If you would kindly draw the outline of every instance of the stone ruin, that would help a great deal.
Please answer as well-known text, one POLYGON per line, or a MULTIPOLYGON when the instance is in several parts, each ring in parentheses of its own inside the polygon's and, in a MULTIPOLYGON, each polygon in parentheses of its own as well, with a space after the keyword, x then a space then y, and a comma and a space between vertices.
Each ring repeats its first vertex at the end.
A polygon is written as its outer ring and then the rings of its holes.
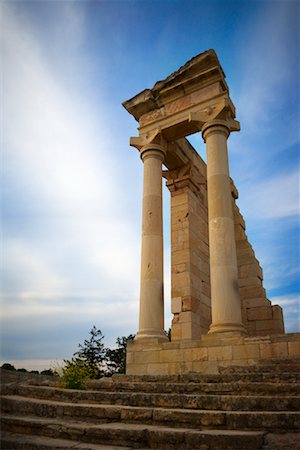
POLYGON ((293 335, 284 335, 282 308, 268 301, 263 284, 263 271, 247 238, 245 222, 236 203, 238 192, 229 174, 227 140, 231 132, 239 131, 240 127, 222 68, 214 50, 210 50, 196 56, 164 80, 156 83, 152 89, 147 89, 122 104, 139 123, 139 136, 130 138, 130 145, 137 148, 144 164, 141 277, 139 327, 135 340, 127 349, 127 374, 173 374, 204 371, 214 371, 220 363, 227 365, 250 365, 262 358, 300 355, 299 342, 293 342, 293 335), (162 195, 162 177, 164 177, 171 196, 171 305, 173 316, 170 343, 164 333, 162 195), (200 131, 206 145, 207 165, 185 137, 200 131), (162 164, 168 169, 162 171, 162 164))

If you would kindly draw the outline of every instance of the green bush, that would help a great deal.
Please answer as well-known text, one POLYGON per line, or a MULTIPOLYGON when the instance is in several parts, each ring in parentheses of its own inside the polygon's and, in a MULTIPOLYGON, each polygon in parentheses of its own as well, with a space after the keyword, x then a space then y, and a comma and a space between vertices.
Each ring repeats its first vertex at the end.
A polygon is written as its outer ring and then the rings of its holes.
POLYGON ((93 373, 90 367, 80 360, 76 359, 72 359, 71 361, 64 360, 65 365, 57 375, 60 375, 61 379, 60 386, 64 388, 71 389, 84 389, 84 382, 88 379, 92 378, 93 373))
POLYGON ((5 363, 0 367, 3 369, 7 370, 16 371, 16 368, 12 365, 9 363, 5 363))
POLYGON ((55 375, 54 371, 50 368, 51 369, 46 369, 42 371, 41 370, 41 375, 53 376, 55 375))

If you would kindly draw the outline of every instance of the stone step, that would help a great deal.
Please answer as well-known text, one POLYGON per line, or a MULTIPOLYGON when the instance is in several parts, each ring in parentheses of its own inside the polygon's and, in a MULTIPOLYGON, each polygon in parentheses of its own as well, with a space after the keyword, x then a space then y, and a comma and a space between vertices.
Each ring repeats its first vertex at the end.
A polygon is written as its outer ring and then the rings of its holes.
POLYGON ((1 438, 1 448, 4 450, 51 450, 55 449, 60 450, 70 449, 83 450, 132 450, 132 447, 116 446, 104 445, 98 444, 82 443, 78 441, 63 439, 56 439, 48 437, 13 433, 7 432, 3 432, 1 438))
POLYGON ((130 446, 137 448, 165 449, 170 450, 176 449, 189 450, 193 449, 220 450, 234 449, 243 450, 257 450, 262 447, 264 432, 254 431, 212 430, 205 430, 181 428, 172 428, 164 426, 137 424, 119 423, 119 422, 99 424, 70 421, 54 418, 41 418, 10 416, 3 415, 2 419, 4 431, 21 434, 26 434, 49 437, 56 439, 65 439, 89 443, 116 446, 130 446))
POLYGON ((43 387, 19 386, 11 393, 7 391, 6 402, 15 395, 21 398, 28 399, 32 398, 44 400, 52 400, 58 402, 66 402, 102 404, 113 404, 133 406, 145 406, 172 408, 200 409, 242 410, 248 411, 255 410, 286 411, 300 411, 300 395, 270 395, 259 395, 227 394, 196 393, 188 394, 166 393, 134 392, 132 391, 83 391, 43 387))
POLYGON ((225 368, 220 368, 220 375, 227 374, 237 374, 266 373, 287 373, 285 372, 294 373, 299 373, 300 369, 300 363, 296 363, 286 362, 281 361, 275 364, 260 364, 252 366, 229 366, 225 368))
POLYGON ((104 396, 110 393, 119 393, 125 397, 125 394, 142 393, 147 393, 164 395, 168 394, 187 395, 213 395, 252 396, 269 397, 275 396, 278 398, 291 397, 300 395, 300 383, 246 383, 242 382, 230 383, 186 383, 188 384, 178 383, 173 384, 167 383, 141 383, 135 382, 131 383, 117 382, 101 382, 94 384, 94 390, 84 390, 78 391, 42 386, 17 385, 13 384, 2 386, 2 395, 11 395, 15 394, 27 397, 46 398, 64 399, 68 401, 82 401, 80 400, 98 401, 104 396))
POLYGON ((197 383, 193 382, 185 383, 142 382, 135 381, 133 382, 106 379, 95 380, 88 382, 87 389, 102 391, 133 392, 169 393, 177 393, 188 394, 195 393, 236 394, 251 395, 254 393, 261 395, 291 395, 300 393, 300 383, 295 382, 291 383, 275 382, 271 383, 265 382, 245 382, 241 381, 233 382, 208 383, 202 382, 197 383))
MULTIPOLYGON (((221 369, 225 372, 224 373, 214 374, 205 374, 193 373, 185 375, 165 375, 161 376, 147 375, 126 375, 120 374, 111 376, 111 380, 116 380, 124 382, 142 382, 179 383, 183 383, 183 384, 192 382, 197 383, 210 383, 235 382, 239 381, 250 382, 300 382, 300 368, 296 371, 290 371, 287 366, 285 371, 276 371, 273 366, 271 372, 266 372, 262 371, 260 366, 253 366, 252 371, 239 372, 240 367, 237 367, 235 373, 233 367, 221 369), (228 369, 228 373, 224 370, 228 369)), ((95 381, 110 380, 110 378, 106 378, 101 380, 93 380, 95 381)))
POLYGON ((195 405, 196 409, 187 409, 183 407, 150 407, 148 402, 144 402, 144 406, 128 406, 128 402, 123 405, 114 403, 97 405, 93 404, 57 402, 48 400, 26 399, 19 397, 3 397, 2 402, 2 412, 12 414, 44 417, 81 419, 106 423, 112 421, 119 422, 138 423, 189 427, 228 428, 234 430, 242 429, 263 430, 300 430, 300 411, 260 411, 256 410, 250 411, 207 410, 195 405))

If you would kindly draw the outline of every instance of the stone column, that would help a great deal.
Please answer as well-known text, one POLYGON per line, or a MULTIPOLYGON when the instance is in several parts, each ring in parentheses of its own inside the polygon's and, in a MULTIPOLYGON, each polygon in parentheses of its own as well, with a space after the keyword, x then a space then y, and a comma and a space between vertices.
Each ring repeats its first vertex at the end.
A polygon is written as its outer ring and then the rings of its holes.
POLYGON ((230 332, 242 334, 246 333, 242 320, 240 299, 239 295, 238 274, 234 227, 227 147, 227 139, 230 133, 229 125, 223 120, 214 120, 205 124, 202 129, 202 136, 206 143, 207 159, 207 179, 208 201, 209 233, 210 259, 211 298, 212 314, 212 322, 209 333, 217 333, 230 332))
POLYGON ((135 340, 154 338, 161 340, 167 340, 164 330, 164 310, 163 287, 163 234, 162 211, 162 165, 165 155, 165 150, 161 145, 153 144, 145 145, 141 150, 141 157, 144 163, 143 211, 142 224, 142 245, 141 268, 140 300, 139 329, 135 340))

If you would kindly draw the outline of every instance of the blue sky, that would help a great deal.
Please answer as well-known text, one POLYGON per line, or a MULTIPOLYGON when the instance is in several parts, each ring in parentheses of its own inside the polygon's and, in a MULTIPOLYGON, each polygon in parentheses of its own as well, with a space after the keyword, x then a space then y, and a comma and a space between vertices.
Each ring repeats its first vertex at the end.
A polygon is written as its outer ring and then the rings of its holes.
MULTIPOLYGON (((129 137, 137 135, 137 124, 120 103, 167 76, 194 56, 210 48, 215 49, 222 64, 241 125, 241 132, 232 134, 229 139, 230 169, 240 195, 238 203, 247 223, 247 234, 264 269, 264 282, 269 298, 284 308, 287 332, 299 331, 299 69, 299 1, 158 1, 125 1, 1 1, 2 90, 1 94, 2 166, 2 308, 2 359, 6 361, 25 360, 53 360, 71 357, 94 324, 103 331, 106 345, 113 345, 116 337, 137 331, 138 313, 142 178, 142 166, 137 151, 129 147, 129 137)), ((164 191, 166 329, 170 324, 169 193, 164 191)), ((205 150, 201 135, 191 136, 191 142, 205 159, 205 150)))

